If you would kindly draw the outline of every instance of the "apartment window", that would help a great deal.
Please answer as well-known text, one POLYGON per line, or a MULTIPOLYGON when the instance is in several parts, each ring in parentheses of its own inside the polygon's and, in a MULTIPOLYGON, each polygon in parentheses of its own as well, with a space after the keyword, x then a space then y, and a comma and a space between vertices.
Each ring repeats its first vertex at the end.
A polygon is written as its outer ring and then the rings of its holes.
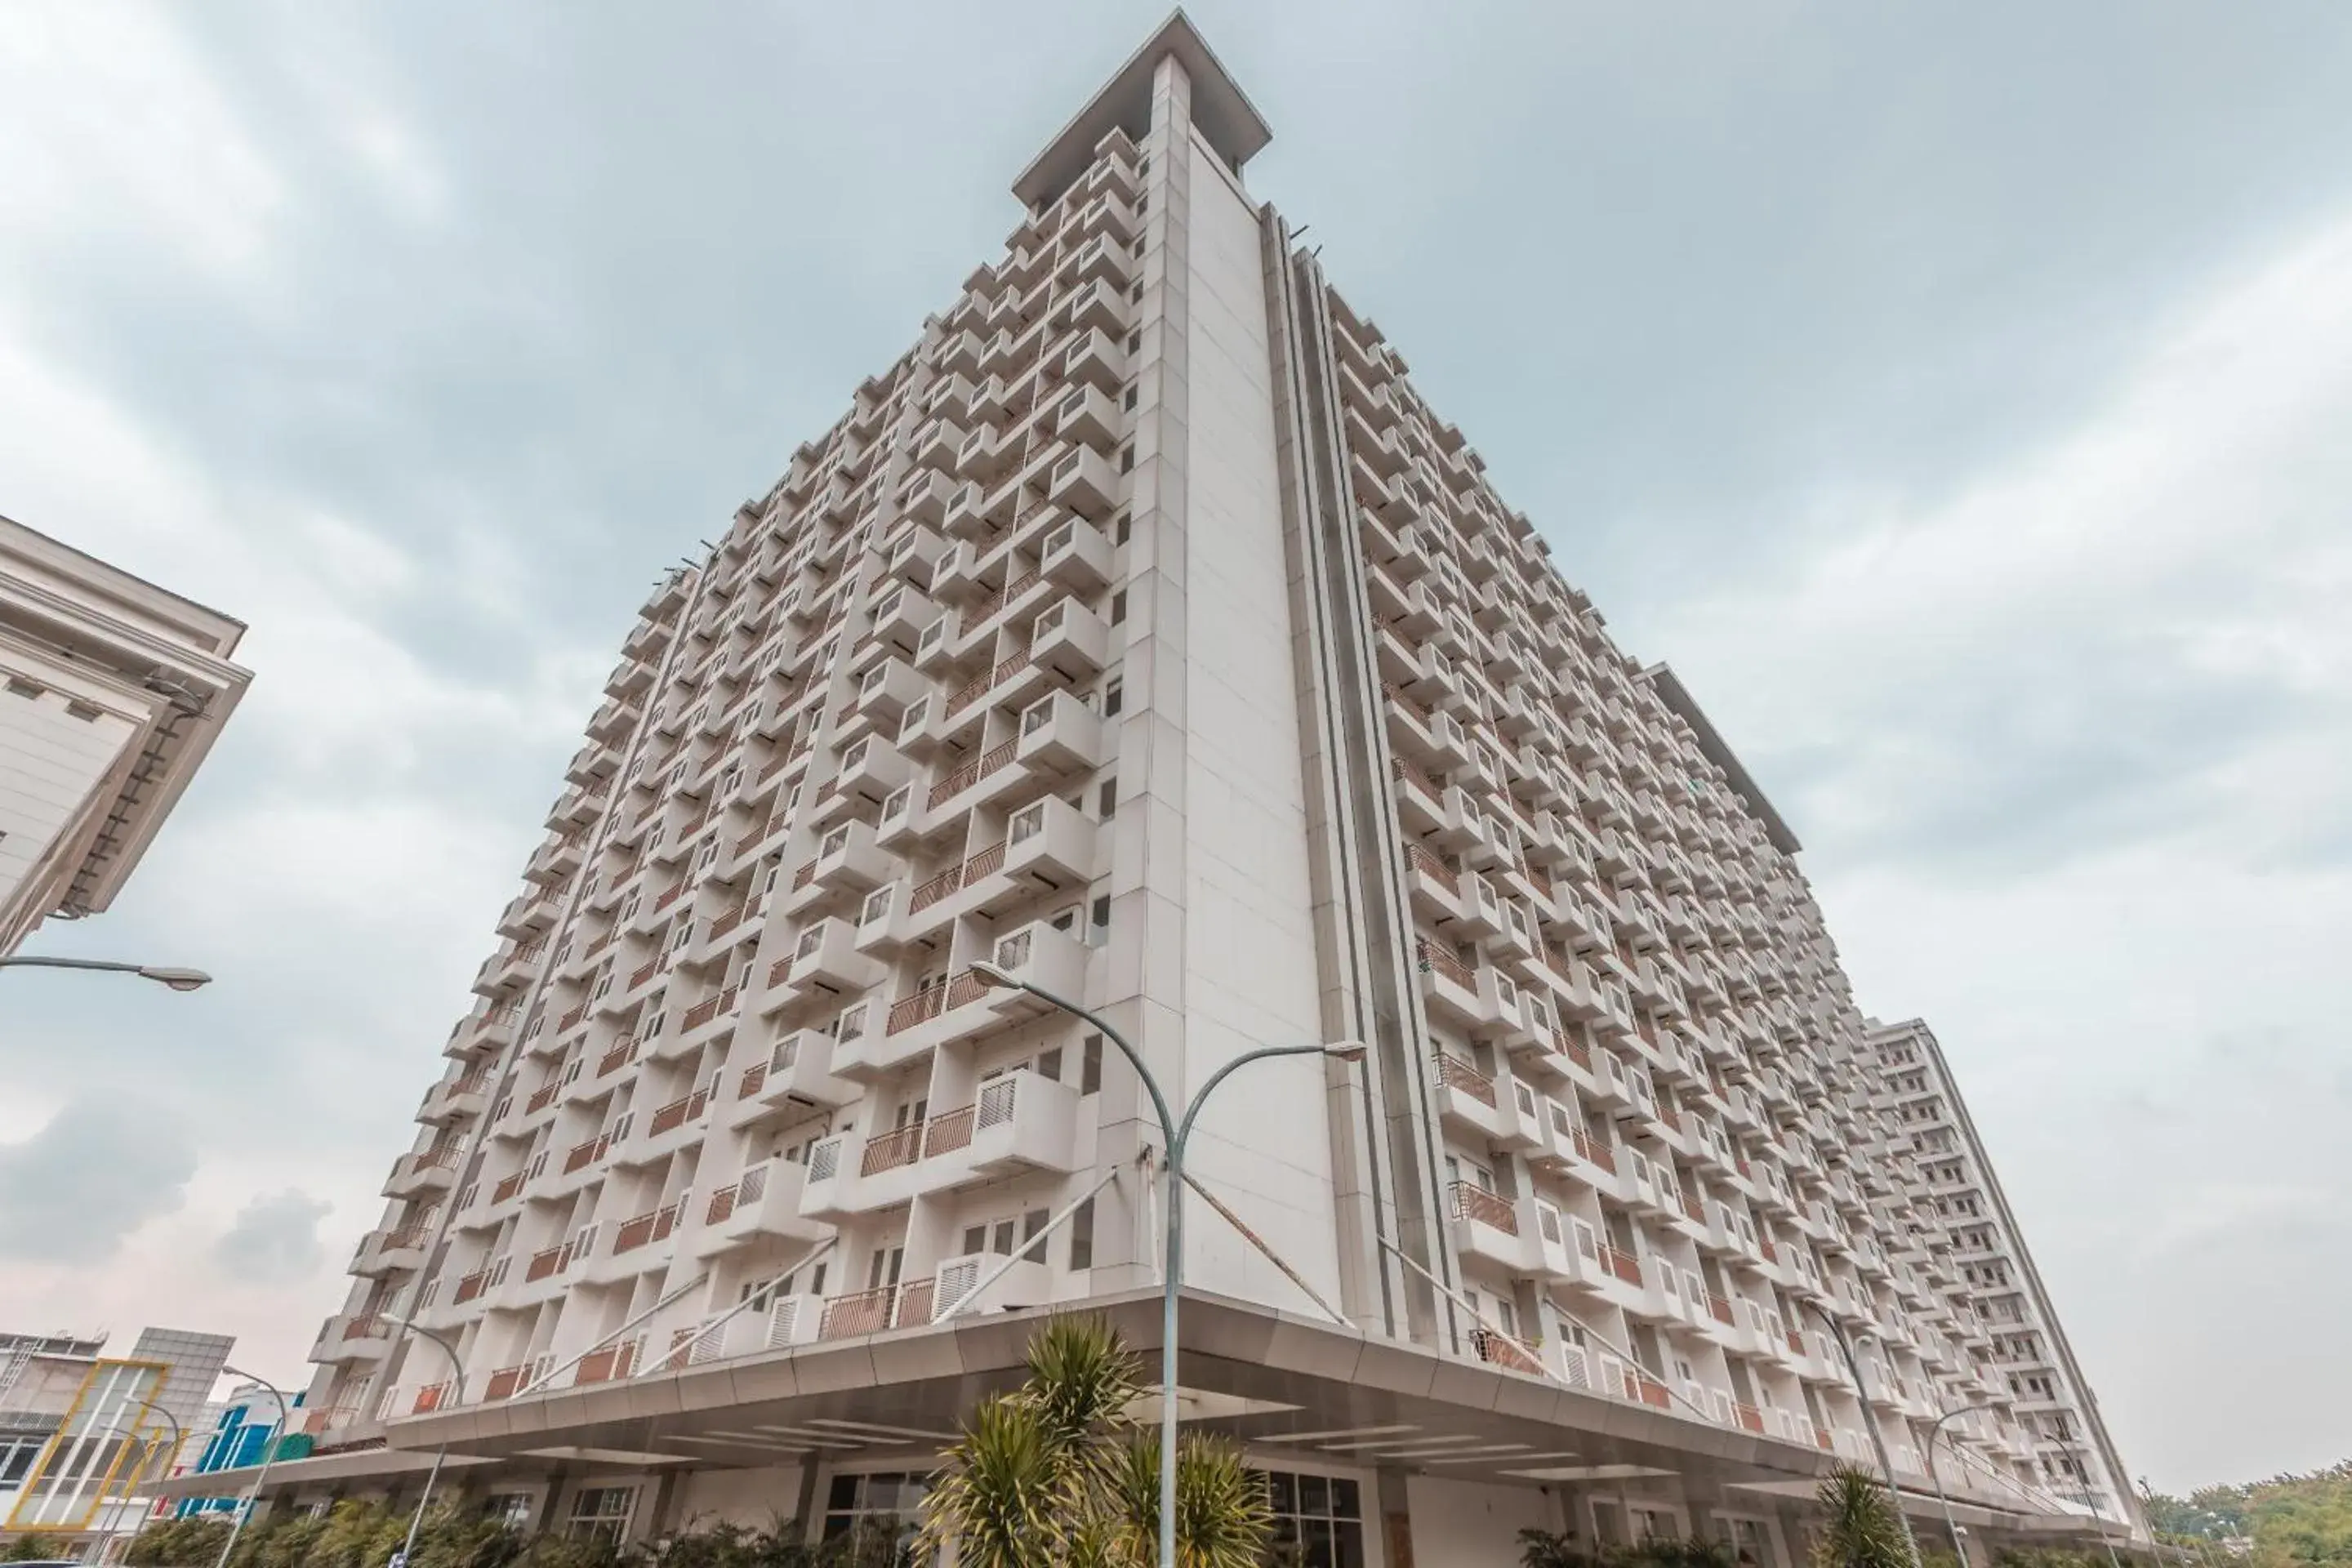
POLYGON ((1123 510, 1116 518, 1114 527, 1114 541, 1117 545, 1124 546, 1129 542, 1131 524, 1130 515, 1123 510))
POLYGON ((1093 899, 1090 910, 1090 945, 1100 946, 1106 941, 1110 921, 1111 900, 1108 895, 1100 895, 1093 899))
POLYGON ((1089 1034, 1082 1042, 1079 1089, 1082 1096, 1097 1093, 1100 1088, 1103 1038, 1099 1034, 1089 1034))
POLYGON ((822 1538, 829 1541, 867 1529, 887 1536, 918 1524, 929 1481, 923 1473, 893 1471, 835 1476, 828 1491, 822 1538))
POLYGON ((1117 784, 1115 780, 1104 782, 1100 788, 1098 798, 1098 819, 1107 822, 1114 819, 1117 810, 1117 784))
POLYGON ((1127 616, 1128 602, 1127 589, 1121 588, 1113 593, 1110 602, 1110 624, 1115 626, 1123 624, 1127 616))
POLYGON ((1134 384, 1129 384, 1123 394, 1121 406, 1124 411, 1133 412, 1139 404, 1139 389, 1134 384))
POLYGON ((521 1531, 529 1529, 533 1517, 535 1498, 530 1491, 490 1493, 484 1500, 484 1516, 504 1529, 521 1531))
POLYGON ((1041 1077, 1057 1082, 1061 1079, 1063 1058, 1063 1050, 1057 1047, 1040 1053, 1034 1069, 1041 1077))
POLYGON ((1123 710, 1123 678, 1115 675, 1106 679, 1102 689, 1102 713, 1105 718, 1117 717, 1123 710))
POLYGON ((1074 1272, 1090 1269, 1093 1262, 1093 1239, 1094 1199, 1090 1196, 1082 1201, 1071 1216, 1068 1268, 1074 1272))
POLYGON ((1127 343, 1128 352, 1131 354, 1140 351, 1142 334, 1139 329, 1130 334, 1127 343))
POLYGON ((605 1541, 616 1543, 625 1538, 635 1506, 636 1489, 628 1487, 583 1489, 574 1494, 566 1519, 564 1533, 572 1538, 605 1541))
POLYGON ((1358 1484, 1351 1479, 1275 1470, 1261 1472, 1273 1518, 1275 1558, 1282 1561, 1286 1549, 1303 1568, 1362 1568, 1365 1559, 1361 1502, 1358 1484))
POLYGON ((1135 464, 1135 453, 1132 445, 1122 447, 1119 456, 1119 471, 1123 474, 1132 473, 1135 464))

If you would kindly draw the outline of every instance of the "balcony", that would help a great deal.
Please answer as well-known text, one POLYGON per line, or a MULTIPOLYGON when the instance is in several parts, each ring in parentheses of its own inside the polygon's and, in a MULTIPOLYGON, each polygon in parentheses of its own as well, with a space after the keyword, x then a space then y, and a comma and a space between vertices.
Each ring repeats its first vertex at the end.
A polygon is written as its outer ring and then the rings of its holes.
POLYGON ((1456 1251, 1462 1258, 1482 1259, 1515 1275, 1527 1273, 1530 1251, 1522 1237, 1517 1208, 1509 1200, 1470 1182, 1454 1182, 1449 1190, 1449 1215, 1456 1251))
POLYGON ((1036 1170, 1068 1173, 1080 1168, 1076 1134, 1078 1095, 1072 1088, 1024 1070, 983 1082, 974 1102, 917 1123, 875 1134, 860 1143, 854 1134, 837 1134, 813 1148, 799 1211, 804 1217, 832 1222, 902 1205, 917 1196, 958 1189, 1036 1170))
POLYGON ((1048 481, 1047 494, 1054 504, 1096 522, 1107 518, 1118 503, 1124 484, 1114 464, 1089 447, 1079 446, 1071 447, 1053 467, 1048 481))
POLYGON ((377 1229, 367 1232, 355 1250, 351 1271, 359 1277, 378 1278, 396 1272, 414 1271, 422 1268, 432 1231, 430 1224, 420 1223, 390 1229, 377 1229))
POLYGON ((734 1183, 714 1191, 704 1204, 703 1225, 691 1247, 697 1261, 704 1261, 739 1247, 779 1240, 814 1240, 823 1234, 823 1227, 801 1215, 804 1169, 798 1164, 779 1158, 749 1168, 734 1183))
MULTIPOLYGON (((821 1028, 793 1030, 776 1039, 766 1060, 753 1063, 738 1079, 735 1092, 736 1106, 728 1118, 731 1125, 743 1126, 773 1112, 847 1105, 860 1095, 859 1086, 830 1070, 837 1043, 834 1034, 821 1028)), ((854 1005, 835 1026, 854 1039, 863 1031, 871 1005, 864 1003, 854 1005)))
POLYGON ((462 1151, 453 1144, 400 1156, 382 1190, 383 1196, 411 1200, 426 1194, 446 1193, 452 1185, 462 1151))
POLYGON ((457 1079, 436 1083, 425 1094, 415 1120, 430 1125, 446 1125, 478 1116, 486 1107, 495 1074, 487 1064, 471 1068, 457 1079))
POLYGON ((931 1321, 934 1295, 934 1279, 926 1279, 834 1298, 825 1301, 815 1336, 818 1341, 832 1341, 924 1325, 931 1321))
POLYGON ((882 965, 856 950, 855 927, 848 920, 829 916, 802 930, 791 954, 771 965, 767 977, 769 987, 787 993, 787 1000, 806 1001, 865 989, 879 983, 886 975, 882 965))
POLYGON ((392 1330, 386 1320, 371 1311, 337 1316, 328 1321, 307 1359, 325 1365, 380 1362, 388 1351, 392 1330))
MULTIPOLYGON (((1021 887, 1055 889, 1089 879, 1097 861, 1097 827, 1094 820, 1059 797, 1047 796, 1013 814, 1008 822, 1001 874, 1021 887)), ((1043 729, 1071 716, 1066 710, 1051 714, 1043 729)), ((1034 742, 1043 749, 1060 742, 1041 734, 1034 742)), ((1024 744, 1031 743, 1034 737, 1024 735, 1024 744)))
POLYGON ((814 858, 796 871, 784 908, 795 916, 845 896, 864 892, 897 879, 900 871, 898 858, 880 845, 874 826, 862 820, 852 820, 831 826, 820 841, 814 858))
POLYGON ((995 1312, 1048 1304, 1054 1300, 1051 1267, 1031 1257, 1011 1263, 1003 1256, 982 1253, 943 1259, 937 1271, 936 1319, 995 1312), (1005 1271, 982 1289, 979 1286, 1001 1267, 1005 1271))

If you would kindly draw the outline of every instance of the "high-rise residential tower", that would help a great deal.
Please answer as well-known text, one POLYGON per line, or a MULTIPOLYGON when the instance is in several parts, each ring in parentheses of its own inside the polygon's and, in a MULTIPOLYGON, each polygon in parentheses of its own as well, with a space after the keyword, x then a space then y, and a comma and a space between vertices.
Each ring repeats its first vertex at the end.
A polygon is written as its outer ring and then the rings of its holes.
POLYGON ((1089 1303, 1157 1342, 1156 1131, 1136 1078, 1096 1027, 976 973, 988 962, 1101 1015, 1180 1100, 1250 1048, 1360 1040, 1361 1064, 1308 1056, 1252 1064, 1211 1100, 1191 1150, 1183 1379, 1188 1417, 1242 1439, 1315 1563, 1508 1562, 1522 1524, 1606 1539, 1698 1528, 1785 1566, 1811 1479, 1836 1458, 1867 1459, 1866 1409, 1924 1497, 1931 1423, 1964 1403, 1935 1459, 1964 1522, 1990 1534, 2129 1525, 2128 1499, 2053 1496, 2003 1373, 1986 1357, 1942 1218, 1917 1206, 1915 1162, 1880 1104, 1878 1061, 1779 816, 1670 668, 1629 658, 1391 347, 1242 180, 1267 126, 1180 15, 1087 105, 1013 184, 1024 213, 1007 243, 702 558, 645 602, 447 1054, 315 1355, 317 1458, 285 1467, 283 1489, 412 1484, 438 1445, 512 1517, 615 1534, 771 1510, 827 1530, 904 1511, 974 1394, 1009 1379, 1037 1313, 1089 1303))

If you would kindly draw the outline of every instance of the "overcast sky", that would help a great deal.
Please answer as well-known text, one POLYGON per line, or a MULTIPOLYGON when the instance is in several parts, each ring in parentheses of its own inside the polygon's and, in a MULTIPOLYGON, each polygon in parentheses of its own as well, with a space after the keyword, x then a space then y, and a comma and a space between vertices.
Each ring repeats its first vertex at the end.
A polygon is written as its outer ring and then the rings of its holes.
MULTIPOLYGON (((2351 1455, 2352 1057, 2343 1014, 2352 876, 2352 6, 2311 5, 1257 4, 1201 0, 1193 15, 1276 132, 1247 183, 1310 231, 1336 283, 1384 327, 1633 653, 1673 662, 1793 824, 1864 1006, 1936 1025, 2130 1466, 2173 1488, 2351 1455)), ((247 620, 252 693, 115 910, 34 949, 199 964, 221 977, 204 994, 18 972, 0 982, 0 1327, 232 1330, 247 1368, 293 1382, 375 1197, 643 590, 835 417, 1015 223, 1008 182, 1162 15, 1157 0, 796 5, 10 0, 0 33, 0 511, 247 620)))

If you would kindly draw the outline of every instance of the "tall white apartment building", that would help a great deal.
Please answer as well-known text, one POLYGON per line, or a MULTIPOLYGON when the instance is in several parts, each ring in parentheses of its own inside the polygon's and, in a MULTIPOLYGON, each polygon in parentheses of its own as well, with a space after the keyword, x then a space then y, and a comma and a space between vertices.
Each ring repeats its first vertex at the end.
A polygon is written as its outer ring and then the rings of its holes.
POLYGON ((1088 1305, 1157 1345, 1156 1128, 1134 1076, 1093 1028, 972 974, 987 960, 1097 1012, 1130 1039, 1178 1101, 1253 1047, 1360 1039, 1369 1058, 1256 1063, 1209 1102, 1187 1166, 1263 1248, 1203 1202, 1189 1206, 1183 1373, 1187 1415, 1244 1442, 1315 1563, 1513 1563, 1522 1525, 1607 1539, 1703 1529, 1789 1568, 1813 1479, 1837 1458, 1866 1459, 1866 1407, 1924 1500, 1931 1422, 1974 1401, 1935 1458, 1960 1518, 1984 1538, 2132 1526, 2118 1487, 2055 1496, 1895 1121, 1876 1055, 1778 816, 1670 669, 1629 658, 1384 340, 1242 181, 1268 129, 1180 13, 1059 133, 1013 187, 1025 212, 1005 246, 695 565, 646 599, 460 1022, 314 1356, 317 1458, 280 1467, 278 1491, 407 1488, 445 1445, 464 1484, 519 1519, 647 1534, 714 1515, 797 1516, 821 1531, 911 1510, 940 1444, 980 1391, 1010 1380, 1038 1315, 1088 1305), (1827 1328, 1859 1340, 1860 1387, 1827 1328))
POLYGON ((1990 1363, 2008 1398, 2010 1414, 2033 1448, 2028 1473, 2051 1493, 2086 1509, 2111 1512, 2133 1497, 2128 1472, 2097 1411, 2096 1398, 2078 1363, 1939 1044, 1923 1020, 1871 1028, 1879 1090, 1874 1097, 1887 1146, 1879 1157, 1909 1155, 1907 1188, 1914 1233, 1958 1280, 1952 1291, 1965 1343, 1990 1363))
POLYGON ((250 672, 230 661, 245 626, 0 516, 0 954, 9 953, 48 916, 76 919, 106 910, 187 784, 250 680, 250 672))

